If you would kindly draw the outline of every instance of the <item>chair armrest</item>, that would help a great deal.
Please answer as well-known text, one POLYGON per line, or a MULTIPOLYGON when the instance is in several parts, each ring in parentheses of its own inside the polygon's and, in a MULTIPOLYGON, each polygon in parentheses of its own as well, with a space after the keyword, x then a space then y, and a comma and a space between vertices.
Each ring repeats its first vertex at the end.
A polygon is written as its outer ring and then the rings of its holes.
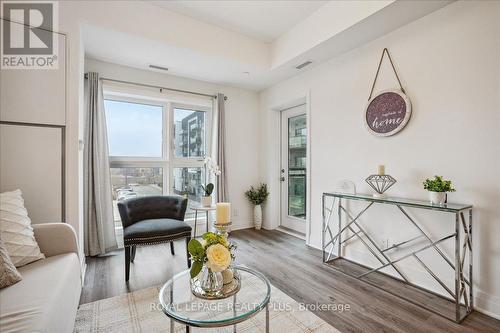
POLYGON ((61 254, 75 252, 78 256, 78 247, 76 234, 72 226, 66 223, 58 222, 60 223, 52 223, 32 224, 34 235, 42 253, 47 257, 49 257, 61 254))

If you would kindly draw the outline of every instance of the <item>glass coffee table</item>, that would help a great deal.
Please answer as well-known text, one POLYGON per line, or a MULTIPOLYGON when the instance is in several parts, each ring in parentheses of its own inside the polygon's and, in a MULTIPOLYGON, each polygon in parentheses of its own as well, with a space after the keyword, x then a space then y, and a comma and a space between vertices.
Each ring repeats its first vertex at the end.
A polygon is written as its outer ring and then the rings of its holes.
POLYGON ((192 294, 190 286, 190 277, 189 270, 184 271, 176 275, 165 284, 161 289, 159 296, 160 304, 164 313, 171 319, 170 326, 170 332, 174 333, 174 326, 176 321, 186 326, 186 332, 190 332, 190 327, 209 328, 214 328, 234 325, 233 331, 236 332, 236 324, 243 322, 254 316, 264 309, 266 314, 265 325, 266 333, 269 333, 269 311, 268 306, 270 298, 271 290, 270 284, 267 278, 259 272, 243 266, 235 266, 235 274, 239 274, 241 285, 240 290, 234 295, 224 299, 210 300, 199 298, 192 294))

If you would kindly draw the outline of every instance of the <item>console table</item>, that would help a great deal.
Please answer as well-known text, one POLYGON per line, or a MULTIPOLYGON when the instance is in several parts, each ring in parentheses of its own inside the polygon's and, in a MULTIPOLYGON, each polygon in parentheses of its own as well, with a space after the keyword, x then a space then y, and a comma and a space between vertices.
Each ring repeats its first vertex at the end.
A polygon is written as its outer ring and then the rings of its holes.
POLYGON ((388 197, 384 198, 376 198, 371 195, 333 192, 325 192, 322 197, 322 212, 323 216, 322 231, 322 243, 323 263, 343 273, 361 280, 392 294, 458 323, 473 311, 472 205, 456 204, 433 205, 428 202, 409 199, 388 197), (383 248, 376 242, 374 238, 360 222, 360 217, 373 205, 385 205, 394 207, 401 212, 407 222, 414 226, 419 235, 406 240, 383 248), (433 239, 415 219, 406 211, 409 208, 437 211, 455 215, 454 232, 438 239, 433 239), (445 292, 445 296, 425 288, 411 281, 405 274, 403 269, 398 263, 409 258, 413 258, 445 292), (351 240, 357 238, 381 265, 377 267, 369 267, 348 259, 342 256, 342 247, 351 240), (434 251, 454 272, 454 286, 449 287, 442 279, 419 254, 426 249, 434 251), (351 214, 344 203, 351 200, 361 201, 367 204, 357 214, 351 214), (439 246, 443 242, 451 239, 454 243, 454 256, 451 260, 439 246), (389 254, 400 248, 413 245, 411 252, 398 256, 389 254), (396 276, 379 271, 387 267, 393 267, 396 276))

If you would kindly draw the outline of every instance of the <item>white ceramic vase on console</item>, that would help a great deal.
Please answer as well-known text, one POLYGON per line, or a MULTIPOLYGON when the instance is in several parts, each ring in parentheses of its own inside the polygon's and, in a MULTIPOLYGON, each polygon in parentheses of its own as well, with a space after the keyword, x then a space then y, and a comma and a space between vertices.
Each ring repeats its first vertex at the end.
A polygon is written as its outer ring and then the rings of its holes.
POLYGON ((443 205, 446 201, 446 192, 437 192, 429 191, 429 199, 431 203, 431 204, 438 205, 443 205))

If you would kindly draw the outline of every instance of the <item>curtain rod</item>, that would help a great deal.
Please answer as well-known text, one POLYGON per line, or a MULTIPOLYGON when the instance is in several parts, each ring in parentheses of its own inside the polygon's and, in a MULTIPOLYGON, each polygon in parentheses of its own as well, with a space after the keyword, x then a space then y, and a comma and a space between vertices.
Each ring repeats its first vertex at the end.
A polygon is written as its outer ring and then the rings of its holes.
MULTIPOLYGON (((160 93, 163 90, 167 90, 177 92, 191 94, 217 99, 217 95, 213 95, 200 93, 191 91, 177 89, 164 87, 153 85, 146 84, 129 81, 120 80, 109 78, 103 77, 98 78, 101 80, 119 83, 126 84, 128 84, 140 86, 151 88, 160 89, 160 93)), ((85 73, 83 78, 87 79, 88 77, 87 73, 85 73)), ((224 100, 227 100, 227 96, 224 96, 224 100)))

